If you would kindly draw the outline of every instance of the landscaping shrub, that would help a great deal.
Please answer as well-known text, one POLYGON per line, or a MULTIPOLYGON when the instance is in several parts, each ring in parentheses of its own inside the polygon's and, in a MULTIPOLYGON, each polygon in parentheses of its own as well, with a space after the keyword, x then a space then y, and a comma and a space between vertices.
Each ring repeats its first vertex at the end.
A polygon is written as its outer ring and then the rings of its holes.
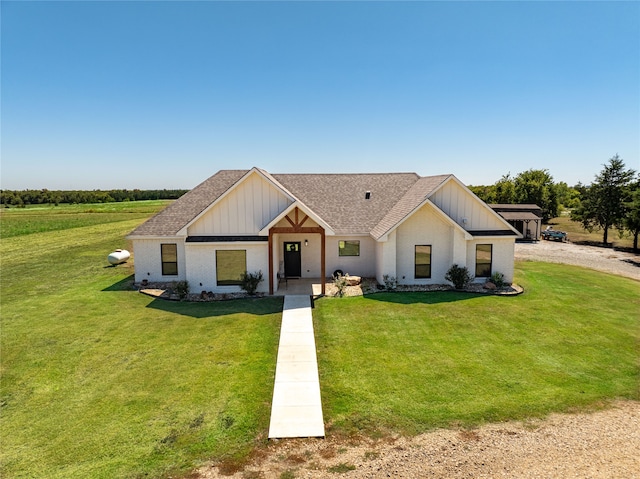
POLYGON ((471 281, 473 279, 466 267, 461 267, 455 263, 447 272, 444 279, 452 283, 456 289, 464 289, 471 281))
POLYGON ((492 282, 497 288, 501 288, 507 285, 507 283, 504 279, 504 275, 503 274, 499 272, 494 272, 490 278, 490 282, 492 282))
POLYGON ((345 290, 347 286, 347 278, 348 274, 344 275, 338 273, 334 277, 334 282, 333 280, 334 285, 337 289, 337 291, 336 296, 341 297, 345 296, 344 295, 345 290))
POLYGON ((190 289, 188 281, 184 280, 185 281, 178 281, 174 282, 173 287, 173 288, 175 292, 178 296, 181 301, 186 299, 188 297, 190 289))
POLYGON ((254 295, 259 285, 263 280, 263 275, 260 269, 259 271, 251 273, 246 271, 242 274, 240 279, 241 281, 240 287, 244 290, 250 295, 254 295))
POLYGON ((383 277, 384 284, 387 291, 391 291, 396 289, 397 287, 397 278, 394 276, 390 276, 392 275, 385 274, 383 277))

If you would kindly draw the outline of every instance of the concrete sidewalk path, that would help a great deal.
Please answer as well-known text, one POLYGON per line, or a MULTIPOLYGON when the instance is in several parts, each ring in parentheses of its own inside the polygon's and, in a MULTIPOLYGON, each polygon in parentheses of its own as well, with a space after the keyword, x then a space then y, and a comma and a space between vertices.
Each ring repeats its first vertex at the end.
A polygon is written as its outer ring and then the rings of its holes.
POLYGON ((310 295, 287 295, 284 299, 284 303, 276 369, 269 433, 268 438, 319 437, 325 436, 320 390, 311 307, 310 295))

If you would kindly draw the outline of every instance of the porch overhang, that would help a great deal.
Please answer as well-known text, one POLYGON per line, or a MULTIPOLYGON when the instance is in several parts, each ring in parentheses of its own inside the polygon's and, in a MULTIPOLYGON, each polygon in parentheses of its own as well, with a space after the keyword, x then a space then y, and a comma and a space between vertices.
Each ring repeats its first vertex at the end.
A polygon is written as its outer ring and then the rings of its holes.
MULTIPOLYGON (((258 232, 258 235, 267 236, 272 228, 284 219, 288 217, 288 215, 296 210, 305 214, 309 218, 313 220, 316 224, 324 230, 326 235, 332 236, 336 234, 331 227, 321 218, 300 201, 295 201, 274 218, 258 232)), ((307 221, 303 217, 302 222, 307 221)), ((300 213, 295 213, 293 214, 297 215, 300 213)), ((292 225, 291 220, 288 221, 292 225)), ((302 227, 302 224, 298 225, 302 227)))
POLYGON ((325 283, 326 273, 325 258, 326 254, 325 247, 325 229, 321 226, 304 226, 304 224, 311 216, 302 211, 303 217, 300 216, 301 211, 297 206, 291 209, 273 224, 277 224, 283 217, 289 224, 289 226, 271 226, 268 230, 268 250, 269 272, 269 294, 274 295, 274 264, 273 260, 274 242, 273 238, 274 234, 320 234, 321 240, 320 256, 321 276, 321 294, 325 295, 325 283), (290 213, 293 217, 289 217, 290 213))

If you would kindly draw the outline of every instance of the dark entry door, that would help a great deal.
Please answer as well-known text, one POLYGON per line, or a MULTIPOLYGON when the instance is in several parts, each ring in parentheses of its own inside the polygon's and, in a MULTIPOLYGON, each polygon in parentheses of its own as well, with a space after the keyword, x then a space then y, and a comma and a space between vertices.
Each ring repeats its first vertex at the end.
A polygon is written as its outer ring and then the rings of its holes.
POLYGON ((284 262, 285 276, 290 278, 293 277, 301 277, 301 259, 300 242, 284 242, 284 262))

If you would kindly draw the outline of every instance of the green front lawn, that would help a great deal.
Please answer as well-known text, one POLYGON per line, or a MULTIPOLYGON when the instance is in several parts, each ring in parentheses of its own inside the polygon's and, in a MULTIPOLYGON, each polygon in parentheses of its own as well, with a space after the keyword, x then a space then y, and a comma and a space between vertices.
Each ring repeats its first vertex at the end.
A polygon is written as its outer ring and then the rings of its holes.
POLYGON ((105 478, 162 477, 176 471, 188 471, 202 459, 244 457, 267 433, 282 303, 282 298, 215 303, 178 303, 156 300, 130 290, 132 266, 109 267, 105 256, 115 248, 127 246, 122 237, 141 222, 134 220, 5 238, 0 247, 2 258, 2 347, 0 476, 4 478, 105 478))
MULTIPOLYGON (((130 290, 132 264, 110 267, 105 257, 116 248, 129 248, 124 236, 141 222, 140 211, 95 211, 83 225, 56 223, 54 206, 40 213, 42 222, 56 225, 56 230, 29 234, 27 229, 0 242, 1 278, 0 477, 7 478, 156 478, 188 472, 205 459, 243 459, 254 447, 263 445, 268 426, 282 303, 282 298, 189 304, 155 300, 130 290)), ((619 397, 639 399, 640 282, 557 264, 519 263, 516 280, 527 292, 516 298, 486 297, 457 293, 377 294, 363 298, 321 299, 314 310, 324 412, 329 434, 360 432, 376 434, 392 431, 415 433, 450 424, 474 425, 482 422, 539 415, 579 407, 588 407, 619 397)))
POLYGON ((550 412, 585 407, 613 398, 639 398, 640 282, 570 266, 528 262, 517 264, 517 282, 525 287, 525 294, 517 297, 480 296, 462 293, 381 293, 365 297, 336 299, 326 298, 316 302, 314 315, 325 418, 332 424, 332 432, 349 434, 357 431, 376 434, 392 431, 412 434, 451 424, 472 426, 486 422, 543 415, 550 412))

